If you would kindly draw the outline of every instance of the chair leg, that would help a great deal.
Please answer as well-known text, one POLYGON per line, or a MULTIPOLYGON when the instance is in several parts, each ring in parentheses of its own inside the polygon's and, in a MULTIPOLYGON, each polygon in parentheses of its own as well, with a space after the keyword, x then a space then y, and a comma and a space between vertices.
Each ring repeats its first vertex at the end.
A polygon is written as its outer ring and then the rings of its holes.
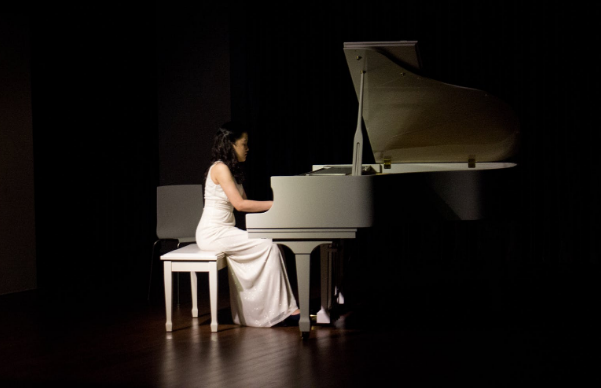
POLYGON ((210 302, 211 316, 211 322, 210 326, 212 332, 218 332, 217 305, 217 301, 218 285, 217 266, 216 262, 210 267, 209 274, 210 302))
POLYGON ((176 286, 175 284, 176 292, 176 303, 178 307, 180 305, 179 290, 179 276, 180 272, 176 272, 175 275, 176 279, 175 280, 176 286))
MULTIPOLYGON (((180 304, 180 286, 179 282, 180 278, 180 272, 176 272, 176 287, 176 298, 178 308, 180 304)), ((178 239, 176 249, 178 249, 181 247, 181 243, 178 239)))
POLYGON ((152 279, 153 269, 153 265, 155 253, 156 246, 161 240, 159 239, 154 242, 151 253, 150 270, 149 280, 148 284, 148 288, 147 301, 151 300, 150 299, 151 289, 152 279))
POLYGON ((166 332, 172 332, 172 267, 170 261, 164 261, 164 281, 165 295, 166 317, 166 332))
POLYGON ((191 285, 192 299, 192 317, 198 317, 198 303, 197 282, 197 273, 195 272, 190 272, 191 285))
POLYGON ((153 268, 153 264, 155 259, 156 249, 157 244, 161 243, 161 244, 165 242, 166 241, 175 241, 179 243, 177 239, 173 239, 168 238, 164 239, 159 239, 154 242, 151 254, 150 271, 148 286, 148 293, 147 298, 148 302, 150 300, 152 281, 153 268))

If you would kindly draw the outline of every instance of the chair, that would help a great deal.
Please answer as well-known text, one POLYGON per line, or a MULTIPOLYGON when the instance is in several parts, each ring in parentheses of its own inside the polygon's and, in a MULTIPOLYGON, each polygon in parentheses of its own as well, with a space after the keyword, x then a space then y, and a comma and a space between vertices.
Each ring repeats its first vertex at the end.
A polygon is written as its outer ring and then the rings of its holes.
MULTIPOLYGON (((176 242, 176 250, 183 244, 194 243, 196 230, 203 211, 203 194, 202 185, 198 184, 190 184, 188 185, 169 185, 157 187, 157 224, 156 229, 157 239, 153 244, 150 267, 150 272, 148 290, 148 300, 150 300, 153 270, 153 264, 155 257, 155 252, 158 244, 167 241, 171 241, 176 242)), ((177 286, 177 298, 179 304, 179 273, 176 280, 177 286)))
POLYGON ((191 244, 167 253, 161 256, 164 266, 164 281, 165 295, 166 317, 166 331, 172 331, 172 272, 190 272, 191 278, 192 306, 192 317, 198 317, 197 289, 197 272, 208 272, 209 278, 211 320, 210 328, 212 332, 217 332, 218 328, 217 314, 218 292, 218 278, 217 274, 220 269, 226 268, 227 264, 225 254, 221 252, 209 252, 200 250, 197 244, 191 244))

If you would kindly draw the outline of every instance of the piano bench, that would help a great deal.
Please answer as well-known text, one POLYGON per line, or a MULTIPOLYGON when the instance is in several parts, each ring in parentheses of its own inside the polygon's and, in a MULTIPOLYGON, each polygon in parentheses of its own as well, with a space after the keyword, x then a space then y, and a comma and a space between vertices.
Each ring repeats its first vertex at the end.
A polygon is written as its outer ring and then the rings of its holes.
POLYGON ((226 267, 227 263, 225 254, 221 252, 210 252, 200 250, 197 244, 190 244, 162 255, 161 257, 164 267, 164 281, 166 313, 166 331, 172 331, 172 272, 190 272, 191 280, 192 304, 192 317, 198 317, 197 289, 197 272, 208 272, 209 276, 211 322, 210 326, 212 332, 218 331, 217 313, 218 271, 226 267))

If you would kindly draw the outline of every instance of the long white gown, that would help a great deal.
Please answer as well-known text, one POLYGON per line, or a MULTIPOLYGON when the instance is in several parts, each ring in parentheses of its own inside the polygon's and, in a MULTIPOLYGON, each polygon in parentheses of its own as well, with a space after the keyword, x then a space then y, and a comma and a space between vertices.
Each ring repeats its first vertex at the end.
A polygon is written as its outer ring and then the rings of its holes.
MULTIPOLYGON (((205 185, 204 210, 196 231, 196 242, 201 249, 209 251, 220 251, 226 254, 228 266, 232 319, 237 324, 258 327, 270 327, 282 321, 298 308, 288 280, 284 262, 278 246, 269 239, 249 239, 247 232, 236 227, 232 205, 221 187, 213 182, 210 175, 213 165, 209 170, 205 185)), ((242 196, 243 190, 242 185, 238 184, 238 190, 242 196)))

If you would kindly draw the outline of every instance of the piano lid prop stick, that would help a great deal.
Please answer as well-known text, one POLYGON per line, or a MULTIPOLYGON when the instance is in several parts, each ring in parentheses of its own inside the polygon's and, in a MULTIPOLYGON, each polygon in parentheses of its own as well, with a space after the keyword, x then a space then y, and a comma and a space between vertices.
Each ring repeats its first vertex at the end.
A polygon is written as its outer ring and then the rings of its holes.
POLYGON ((362 148, 363 144, 362 125, 363 94, 364 76, 365 71, 362 71, 361 74, 360 91, 358 101, 359 99, 359 104, 357 126, 354 139, 353 156, 352 176, 362 175, 362 148))

